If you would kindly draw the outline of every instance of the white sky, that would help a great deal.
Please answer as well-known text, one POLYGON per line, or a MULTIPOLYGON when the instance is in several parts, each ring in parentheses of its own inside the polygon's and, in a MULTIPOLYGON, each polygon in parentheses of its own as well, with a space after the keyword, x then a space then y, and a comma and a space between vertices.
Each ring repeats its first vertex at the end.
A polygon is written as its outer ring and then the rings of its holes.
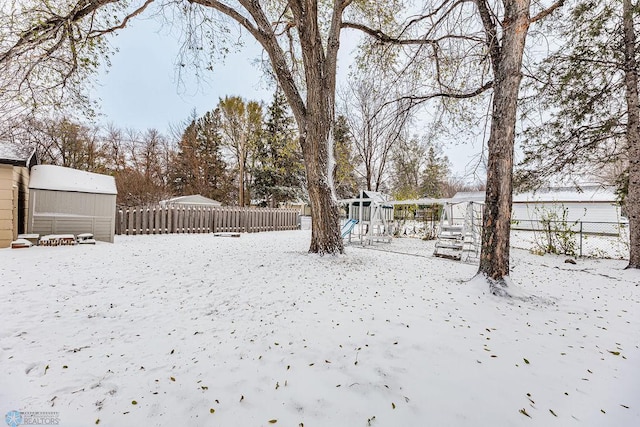
MULTIPOLYGON (((131 22, 129 27, 121 31, 112 40, 112 45, 120 50, 111 57, 112 66, 100 74, 94 93, 101 101, 101 124, 112 123, 121 128, 131 128, 143 131, 152 127, 168 135, 171 126, 183 122, 195 107, 198 115, 215 108, 219 99, 228 96, 240 96, 245 99, 269 102, 272 98, 274 89, 263 77, 262 72, 254 62, 261 57, 262 49, 250 36, 244 36, 244 46, 241 50, 231 52, 223 62, 219 62, 206 81, 198 81, 188 70, 183 76, 184 86, 179 85, 175 65, 179 52, 177 36, 173 34, 157 20, 142 17, 131 22)), ((476 158, 481 146, 481 141, 466 141, 449 144, 443 148, 451 161, 453 174, 463 176, 469 164, 476 158)), ((344 31, 339 62, 339 81, 346 78, 356 44, 353 31, 344 31)), ((415 133, 422 134, 427 132, 418 124, 415 133)))
POLYGON ((267 86, 259 70, 252 62, 261 55, 261 49, 248 36, 242 51, 231 53, 224 62, 220 62, 207 81, 200 81, 187 73, 183 76, 184 86, 179 85, 175 63, 179 54, 179 43, 175 35, 162 28, 158 21, 151 19, 139 19, 112 39, 112 45, 120 50, 112 57, 112 66, 100 75, 96 95, 101 99, 103 122, 112 122, 122 128, 130 127, 141 130, 152 128, 167 132, 170 124, 176 124, 186 119, 195 107, 199 115, 214 109, 220 97, 237 95, 249 100, 270 100, 274 90, 267 86))

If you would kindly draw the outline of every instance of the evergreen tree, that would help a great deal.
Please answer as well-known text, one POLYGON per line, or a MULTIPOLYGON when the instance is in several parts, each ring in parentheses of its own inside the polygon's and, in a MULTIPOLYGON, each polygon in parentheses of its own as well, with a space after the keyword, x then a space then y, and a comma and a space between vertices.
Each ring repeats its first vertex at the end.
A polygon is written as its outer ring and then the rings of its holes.
POLYGON ((219 130, 220 124, 220 112, 216 109, 197 119, 194 113, 189 124, 184 131, 172 163, 171 174, 171 183, 174 193, 179 195, 198 194, 226 203, 230 201, 232 184, 227 165, 223 159, 221 151, 221 138, 219 130))
POLYGON ((430 145, 427 151, 425 162, 425 168, 422 176, 421 187, 422 193, 424 197, 440 198, 445 196, 446 188, 450 173, 449 161, 447 157, 438 152, 433 145, 430 145))
POLYGON ((298 144, 296 127, 293 118, 289 112, 284 94, 281 90, 277 90, 267 112, 267 117, 263 132, 256 151, 256 164, 253 171, 254 178, 253 189, 256 197, 263 200, 268 206, 276 206, 280 202, 299 199, 303 196, 305 183, 304 174, 304 168, 301 151, 298 144))

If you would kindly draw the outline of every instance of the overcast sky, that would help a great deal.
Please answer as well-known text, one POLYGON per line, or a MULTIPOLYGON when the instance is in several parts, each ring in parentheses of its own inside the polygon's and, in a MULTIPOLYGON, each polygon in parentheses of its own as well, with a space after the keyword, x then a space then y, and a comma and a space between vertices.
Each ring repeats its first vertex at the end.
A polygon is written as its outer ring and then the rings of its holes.
MULTIPOLYGON (((238 51, 231 52, 223 62, 217 62, 215 68, 206 81, 198 81, 188 69, 183 75, 184 85, 179 85, 175 66, 179 53, 178 37, 154 18, 135 19, 127 28, 119 32, 110 43, 119 50, 111 59, 112 66, 100 74, 94 93, 100 100, 102 117, 98 118, 102 124, 113 123, 120 128, 131 128, 143 131, 152 127, 168 135, 170 126, 179 124, 188 118, 193 108, 200 115, 216 107, 219 99, 228 96, 240 96, 247 100, 261 100, 267 103, 272 99, 274 87, 264 79, 263 73, 254 62, 262 56, 262 49, 250 36, 243 37, 244 47, 238 51)), ((480 151, 481 141, 465 141, 465 144, 450 144, 443 147, 451 162, 454 174, 461 176, 468 173, 469 165, 480 151)), ((353 32, 344 31, 339 60, 339 79, 345 80, 357 41, 353 32)), ((425 133, 418 122, 415 132, 425 133)))
POLYGON ((274 89, 267 86, 259 69, 253 63, 261 54, 261 49, 249 37, 245 37, 245 46, 240 52, 232 52, 224 62, 218 63, 213 73, 209 73, 207 81, 198 80, 187 70, 182 77, 183 85, 178 82, 175 64, 179 54, 179 43, 176 36, 161 27, 160 23, 153 19, 139 19, 112 39, 112 45, 120 50, 111 59, 112 66, 100 75, 95 93, 101 100, 102 122, 112 122, 119 127, 144 130, 152 127, 166 133, 170 124, 176 124, 186 119, 195 107, 199 115, 214 109, 220 97, 237 95, 249 100, 270 100, 274 89))

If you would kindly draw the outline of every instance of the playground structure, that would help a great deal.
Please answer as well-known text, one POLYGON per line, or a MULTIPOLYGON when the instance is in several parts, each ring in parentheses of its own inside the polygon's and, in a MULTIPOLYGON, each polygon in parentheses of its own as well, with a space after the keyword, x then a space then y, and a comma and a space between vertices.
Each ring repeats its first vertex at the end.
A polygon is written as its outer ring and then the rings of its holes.
POLYGON ((382 193, 370 191, 362 190, 357 198, 339 200, 339 202, 348 206, 347 220, 343 225, 341 231, 342 236, 348 243, 372 244, 378 242, 391 242, 393 234, 393 204, 389 202, 389 197, 382 193))
POLYGON ((484 203, 473 197, 456 197, 449 199, 442 199, 426 198, 411 200, 393 201, 387 196, 381 193, 362 190, 357 198, 340 200, 339 202, 347 206, 347 218, 343 222, 341 233, 343 239, 349 243, 359 243, 363 245, 370 245, 377 242, 391 242, 395 230, 394 221, 394 206, 429 206, 437 212, 439 207, 441 214, 437 227, 435 247, 433 256, 468 262, 479 260, 481 242, 482 222, 484 203))
POLYGON ((481 236, 482 226, 482 218, 484 203, 471 200, 466 201, 462 200, 445 202, 440 221, 437 240, 435 245, 434 256, 458 260, 466 262, 478 260, 480 253, 481 236))

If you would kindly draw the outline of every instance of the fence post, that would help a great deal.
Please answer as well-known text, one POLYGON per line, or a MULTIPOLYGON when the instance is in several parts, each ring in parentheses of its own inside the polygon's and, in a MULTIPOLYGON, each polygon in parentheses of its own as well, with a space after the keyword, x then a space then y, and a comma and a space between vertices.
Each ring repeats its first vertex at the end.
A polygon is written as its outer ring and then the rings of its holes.
POLYGON ((579 234, 580 232, 579 245, 579 256, 582 257, 583 255, 583 246, 582 248, 583 242, 583 223, 584 222, 580 221, 580 229, 579 234))
POLYGON ((116 235, 120 235, 122 234, 121 229, 122 229, 121 224, 121 219, 122 215, 121 211, 117 206, 116 209, 115 228, 115 233, 116 235))

